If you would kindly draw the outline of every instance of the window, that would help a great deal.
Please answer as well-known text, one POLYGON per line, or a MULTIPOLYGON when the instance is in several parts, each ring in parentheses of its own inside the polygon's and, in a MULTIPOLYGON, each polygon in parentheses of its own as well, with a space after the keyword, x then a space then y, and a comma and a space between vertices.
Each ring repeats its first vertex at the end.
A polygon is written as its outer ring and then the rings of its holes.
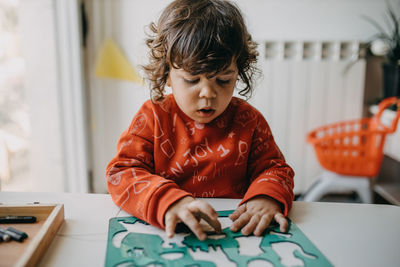
POLYGON ((1 190, 6 191, 31 191, 29 159, 30 147, 30 135, 29 106, 26 98, 25 85, 25 61, 21 52, 21 37, 19 29, 19 20, 18 15, 19 1, 15 0, 1 0, 0 3, 0 182, 1 190))

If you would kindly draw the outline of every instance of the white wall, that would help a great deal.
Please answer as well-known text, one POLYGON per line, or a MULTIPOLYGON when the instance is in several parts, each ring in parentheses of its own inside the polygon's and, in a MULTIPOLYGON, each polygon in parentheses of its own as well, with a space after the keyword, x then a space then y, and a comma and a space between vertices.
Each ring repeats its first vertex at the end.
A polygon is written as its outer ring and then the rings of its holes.
MULTIPOLYGON (((89 45, 86 53, 90 102, 92 151, 91 150, 94 179, 94 187, 96 192, 106 192, 104 173, 106 165, 115 153, 117 140, 120 134, 128 125, 133 115, 148 96, 148 89, 128 82, 97 79, 94 75, 94 68, 98 51, 102 42, 108 37, 112 37, 122 48, 131 62, 136 66, 146 62, 146 48, 144 44, 144 27, 157 18, 161 11, 170 1, 164 0, 141 1, 137 0, 88 0, 90 33, 89 38, 89 45)), ((255 40, 365 40, 374 34, 375 30, 371 25, 361 18, 361 15, 367 15, 381 22, 385 9, 385 1, 377 0, 237 0, 237 4, 241 7, 250 30, 255 40)))
POLYGON ((255 39, 278 40, 338 40, 363 40, 371 36, 376 33, 374 28, 364 20, 360 16, 365 15, 375 18, 378 22, 382 22, 382 16, 386 10, 385 1, 381 0, 247 0, 235 0, 241 8, 248 22, 249 28, 255 39))

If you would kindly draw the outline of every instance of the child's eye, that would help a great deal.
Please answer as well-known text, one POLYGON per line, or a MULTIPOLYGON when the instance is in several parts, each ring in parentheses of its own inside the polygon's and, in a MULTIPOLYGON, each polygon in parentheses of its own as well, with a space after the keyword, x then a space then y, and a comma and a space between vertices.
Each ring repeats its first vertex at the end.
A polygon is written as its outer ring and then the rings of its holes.
POLYGON ((192 80, 188 79, 184 79, 185 82, 189 84, 197 84, 195 83, 199 82, 200 79, 199 78, 197 79, 192 80))
POLYGON ((222 85, 227 84, 229 84, 231 80, 231 79, 226 80, 218 79, 217 78, 217 82, 222 85))

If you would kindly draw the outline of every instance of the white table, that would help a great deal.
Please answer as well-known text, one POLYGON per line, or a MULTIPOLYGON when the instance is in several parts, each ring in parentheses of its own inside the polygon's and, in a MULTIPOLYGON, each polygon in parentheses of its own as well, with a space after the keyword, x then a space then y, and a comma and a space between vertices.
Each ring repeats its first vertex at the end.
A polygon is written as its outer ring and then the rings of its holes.
MULTIPOLYGON (((327 258, 336 266, 400 266, 400 207, 387 205, 328 203, 317 202, 313 203, 295 202, 289 216, 292 220, 327 258)), ((119 209, 112 201, 109 195, 103 194, 36 193, 24 193, 0 192, 0 202, 10 204, 30 203, 36 201, 43 203, 63 203, 65 210, 65 221, 58 233, 40 262, 39 266, 104 266, 108 227, 108 219, 117 216, 127 216, 123 211, 118 214, 119 209)), ((224 199, 208 199, 216 210, 234 209, 238 203, 238 200, 224 199)))

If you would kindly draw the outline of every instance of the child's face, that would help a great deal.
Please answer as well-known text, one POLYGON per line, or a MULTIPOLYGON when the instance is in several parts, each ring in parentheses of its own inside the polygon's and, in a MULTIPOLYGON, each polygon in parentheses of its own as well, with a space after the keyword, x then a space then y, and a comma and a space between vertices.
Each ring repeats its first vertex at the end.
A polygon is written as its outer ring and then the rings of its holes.
POLYGON ((210 122, 224 112, 231 100, 238 76, 238 71, 235 63, 232 63, 227 69, 217 74, 213 77, 207 78, 207 74, 192 75, 188 72, 182 69, 176 69, 171 67, 167 81, 167 85, 171 87, 175 99, 180 109, 189 117, 195 121, 201 123, 208 123, 210 122))

